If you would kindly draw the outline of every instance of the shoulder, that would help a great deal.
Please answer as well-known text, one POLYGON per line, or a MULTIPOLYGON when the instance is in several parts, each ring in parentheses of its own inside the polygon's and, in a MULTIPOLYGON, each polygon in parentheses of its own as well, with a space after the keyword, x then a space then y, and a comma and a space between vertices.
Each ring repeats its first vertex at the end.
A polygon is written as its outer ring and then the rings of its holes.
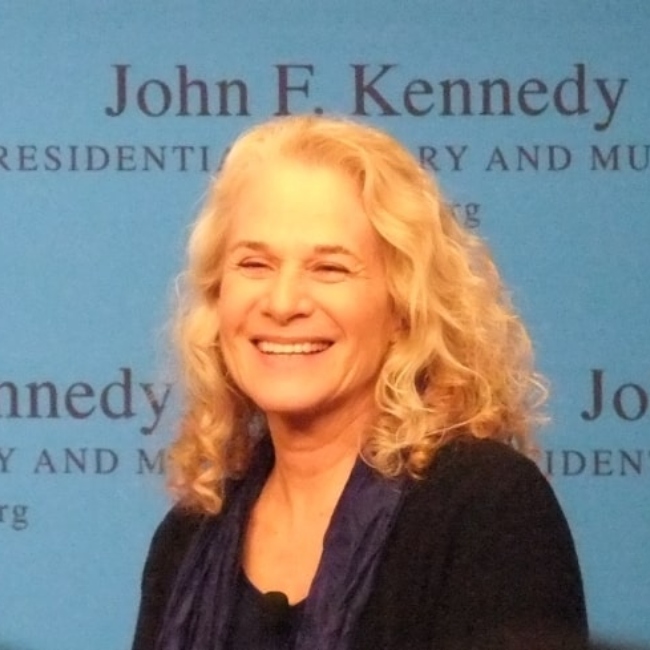
POLYGON ((418 529, 423 544, 439 549, 446 544, 456 556, 463 553, 480 558, 487 564, 492 562, 501 553, 502 558, 519 556, 528 563, 537 559, 539 566, 545 562, 544 555, 552 548, 572 566, 576 563, 572 537, 565 516, 550 484, 534 462, 506 444, 491 440, 465 438, 449 443, 438 452, 425 477, 410 483, 400 517, 400 525, 413 534, 418 529))
POLYGON ((490 495, 495 497, 515 491, 520 491, 531 497, 553 494, 547 480, 533 461, 505 443, 489 439, 480 439, 467 436, 450 442, 440 449, 434 458, 424 478, 420 482, 416 481, 416 491, 443 493, 447 499, 453 496, 455 500, 483 496, 479 501, 487 500, 490 495))
POLYGON ((152 538, 143 576, 145 581, 158 577, 162 574, 174 573, 185 554, 195 534, 204 520, 205 516, 189 511, 177 505, 168 512, 156 529, 152 538))
POLYGON ((153 543, 172 543, 170 544, 182 543, 188 536, 191 537, 205 518, 205 516, 184 508, 179 505, 175 505, 166 514, 157 527, 152 540, 153 543))
MULTIPOLYGON (((586 637, 586 616, 580 571, 570 531, 552 487, 533 461, 502 442, 464 437, 441 447, 423 479, 408 481, 407 491, 379 569, 376 590, 368 611, 368 621, 386 621, 384 632, 401 620, 414 620, 414 635, 440 640, 440 647, 505 648, 583 648, 586 637), (395 610, 394 618, 385 612, 395 610)), ((412 647, 427 647, 413 642, 412 647)))
POLYGON ((434 474, 441 472, 465 471, 471 474, 479 474, 492 475, 506 470, 510 472, 538 472, 537 467, 533 461, 505 443, 497 440, 477 438, 469 436, 462 436, 445 444, 438 452, 431 465, 429 473, 434 474))
POLYGON ((176 505, 169 511, 158 526, 152 539, 142 575, 141 599, 132 650, 151 650, 155 645, 167 602, 171 592, 177 572, 195 535, 205 518, 204 516, 192 513, 176 505))

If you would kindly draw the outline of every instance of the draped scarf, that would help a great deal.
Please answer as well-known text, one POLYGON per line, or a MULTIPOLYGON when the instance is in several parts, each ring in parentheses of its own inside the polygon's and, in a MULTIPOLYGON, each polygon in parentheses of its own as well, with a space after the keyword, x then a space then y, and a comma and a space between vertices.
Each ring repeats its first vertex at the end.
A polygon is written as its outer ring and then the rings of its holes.
MULTIPOLYGON (((297 632, 294 650, 346 650, 350 645, 355 625, 371 591, 375 572, 385 543, 400 507, 404 490, 404 479, 386 479, 358 458, 336 506, 324 539, 322 556, 305 603, 303 615, 297 632)), ((260 493, 274 462, 273 448, 266 437, 258 443, 252 463, 245 477, 228 485, 223 510, 218 516, 207 518, 197 532, 182 563, 167 606, 156 650, 223 650, 230 631, 230 622, 234 607, 244 537, 250 512, 260 493)))

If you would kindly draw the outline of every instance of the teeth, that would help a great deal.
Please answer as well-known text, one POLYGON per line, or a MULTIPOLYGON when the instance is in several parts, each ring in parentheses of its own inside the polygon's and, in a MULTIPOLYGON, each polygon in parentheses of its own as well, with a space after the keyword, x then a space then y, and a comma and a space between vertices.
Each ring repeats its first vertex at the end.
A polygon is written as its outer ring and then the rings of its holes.
POLYGON ((265 341, 258 341, 257 346, 260 351, 266 354, 312 354, 320 352, 328 348, 330 344, 325 342, 309 342, 285 344, 265 341))

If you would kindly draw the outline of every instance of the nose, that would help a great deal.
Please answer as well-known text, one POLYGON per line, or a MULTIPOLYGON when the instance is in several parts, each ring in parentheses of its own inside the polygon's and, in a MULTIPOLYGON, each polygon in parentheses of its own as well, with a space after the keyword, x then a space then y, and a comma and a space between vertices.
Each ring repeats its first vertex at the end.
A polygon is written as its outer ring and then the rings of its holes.
POLYGON ((310 296, 307 282, 298 269, 280 268, 269 282, 266 293, 264 297, 263 308, 264 313, 278 322, 283 324, 291 321, 296 318, 308 316, 313 308, 312 300, 310 296))

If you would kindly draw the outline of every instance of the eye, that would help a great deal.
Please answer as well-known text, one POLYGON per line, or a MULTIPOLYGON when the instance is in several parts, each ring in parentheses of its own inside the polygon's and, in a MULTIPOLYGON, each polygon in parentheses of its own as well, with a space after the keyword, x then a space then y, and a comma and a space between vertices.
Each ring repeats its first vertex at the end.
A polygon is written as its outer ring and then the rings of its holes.
POLYGON ((271 263, 266 259, 258 257, 248 257, 239 261, 236 266, 245 276, 254 278, 261 277, 266 277, 273 269, 271 263))
POLYGON ((350 270, 342 264, 330 262, 320 262, 313 266, 313 271, 317 278, 326 282, 336 282, 344 280, 350 273, 350 270))

